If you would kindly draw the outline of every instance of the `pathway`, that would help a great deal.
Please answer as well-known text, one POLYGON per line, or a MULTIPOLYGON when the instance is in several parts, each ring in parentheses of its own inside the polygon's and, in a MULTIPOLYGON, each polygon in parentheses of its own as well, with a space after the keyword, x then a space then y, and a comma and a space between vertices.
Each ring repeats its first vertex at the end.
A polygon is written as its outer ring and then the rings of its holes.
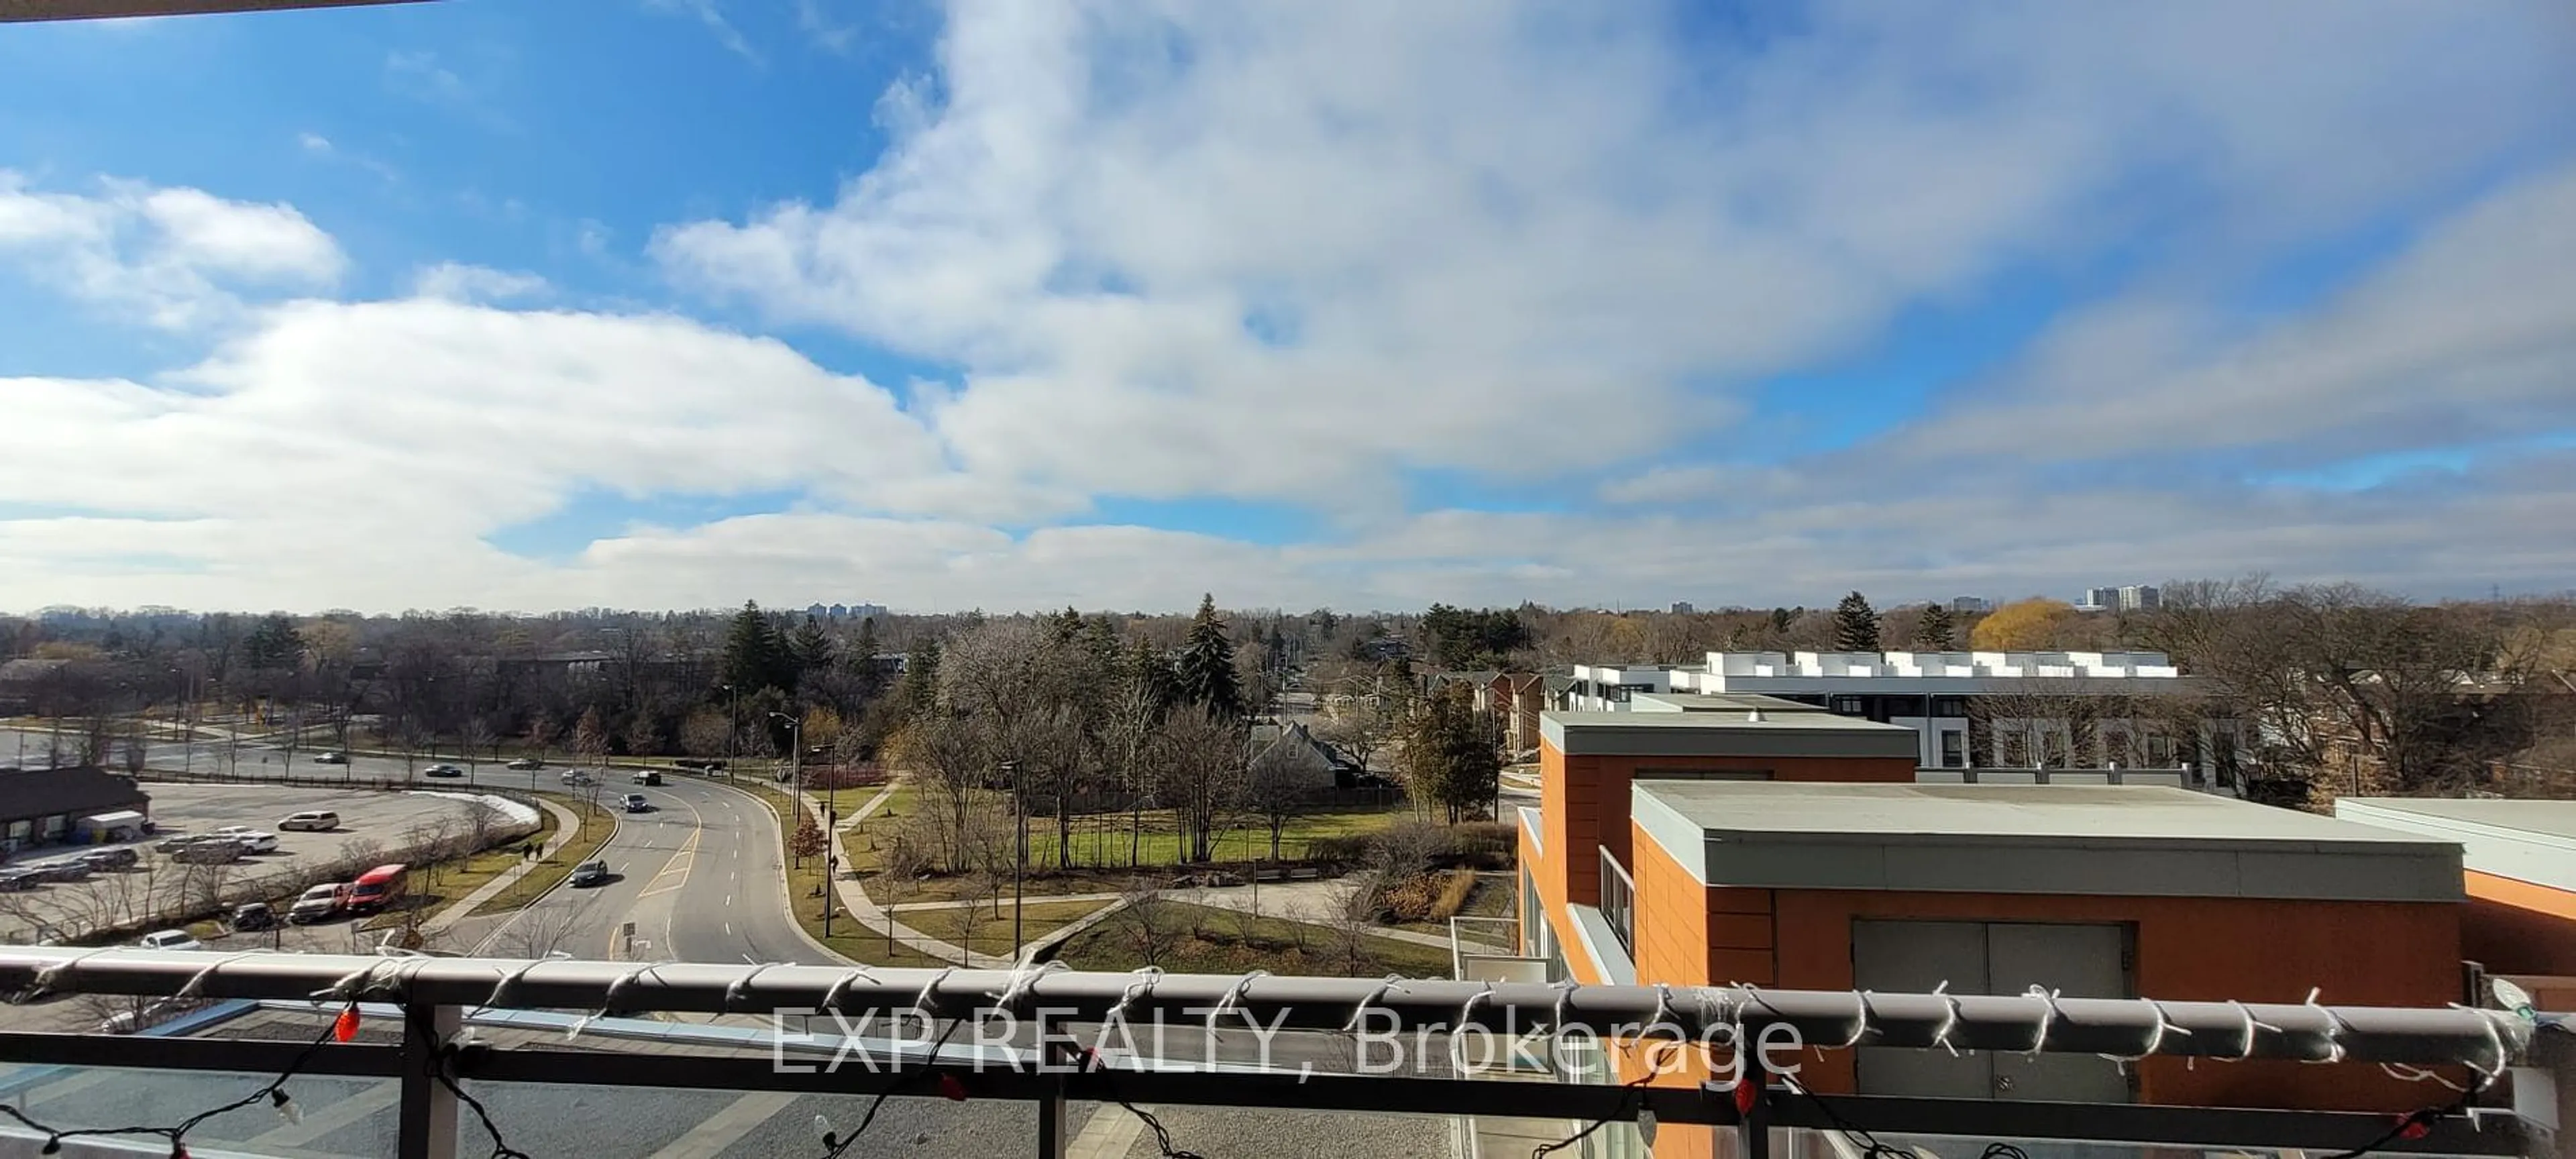
POLYGON ((539 797, 533 799, 555 817, 556 828, 542 847, 540 858, 534 861, 524 859, 424 922, 421 928, 425 934, 435 935, 456 924, 481 905, 514 885, 542 861, 552 857, 574 839, 581 827, 581 818, 572 811, 545 798, 539 797))
MULTIPOLYGON (((890 931, 895 942, 940 959, 979 969, 1010 969, 1014 964, 1010 958, 977 952, 931 936, 901 924, 890 912, 871 898, 857 878, 844 872, 829 881, 842 907, 854 921, 880 934, 890 931)), ((841 832, 876 812, 895 791, 889 784, 845 816, 841 832)), ((809 794, 802 794, 798 801, 819 828, 827 823, 824 805, 809 794)))

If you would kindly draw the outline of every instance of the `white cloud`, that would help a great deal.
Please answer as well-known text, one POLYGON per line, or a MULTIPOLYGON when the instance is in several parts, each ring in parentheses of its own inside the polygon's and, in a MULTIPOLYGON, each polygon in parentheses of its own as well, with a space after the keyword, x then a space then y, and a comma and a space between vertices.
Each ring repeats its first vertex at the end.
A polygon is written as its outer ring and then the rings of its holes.
POLYGON ((419 297, 459 301, 496 301, 544 295, 551 288, 542 276, 520 271, 507 271, 456 262, 444 262, 421 270, 415 278, 414 293, 419 297))
POLYGON ((308 152, 327 155, 334 151, 333 143, 326 137, 317 133, 306 131, 298 134, 298 141, 301 147, 308 152))
POLYGON ((259 291, 325 288, 335 283, 347 261, 334 240, 291 206, 230 201, 192 188, 159 188, 132 181, 105 181, 96 195, 35 191, 15 172, 0 169, 0 269, 15 263, 39 284, 163 329, 186 329, 228 319, 241 308, 240 294, 259 291))
POLYGON ((2068 320, 2040 341, 2024 366, 1982 397, 1886 441, 1911 457, 1999 455, 2044 462, 2255 448, 2309 462, 2400 448, 2471 444, 2576 425, 2576 166, 2511 185, 2427 229, 2420 238, 2313 310, 2238 336, 2224 334, 2225 317, 2213 307, 2150 296, 2120 300, 2068 320))
POLYGON ((1390 493, 1402 467, 1552 475, 1650 453, 1727 426, 1743 383, 1853 350, 1904 305, 1966 294, 2010 264, 2081 262, 2127 240, 2170 203, 2141 204, 2133 180, 2192 204, 2198 225, 2172 260, 2222 265, 2444 193, 2557 113, 2551 26, 2538 8, 2483 8, 2477 20, 2405 4, 1996 5, 1936 15, 1899 6, 1822 5, 1808 25, 1746 45, 1687 38, 1619 7, 1321 3, 1280 6, 960 5, 951 10, 935 89, 907 80, 879 106, 899 143, 830 205, 780 204, 740 222, 701 221, 662 231, 652 250, 682 283, 962 367, 966 384, 931 420, 966 467, 1089 492, 1358 502, 1390 493))

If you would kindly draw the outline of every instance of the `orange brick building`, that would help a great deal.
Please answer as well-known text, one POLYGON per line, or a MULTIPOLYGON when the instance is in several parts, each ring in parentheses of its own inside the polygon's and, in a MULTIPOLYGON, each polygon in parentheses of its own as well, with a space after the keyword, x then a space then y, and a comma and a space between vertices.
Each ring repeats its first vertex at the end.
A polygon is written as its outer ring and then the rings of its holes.
POLYGON ((2467 903, 2463 918, 2463 954, 2493 974, 2514 976, 2533 991, 2543 1009, 2576 1009, 2576 800, 2453 800, 2343 797, 2336 802, 2337 817, 2462 844, 2467 903))
MULTIPOLYGON (((1750 706, 1683 713, 1549 713, 1542 724, 1542 807, 1522 812, 1523 953, 1550 959, 1561 975, 1586 982, 1756 985, 1800 989, 2019 994, 2034 984, 2073 997, 2299 1002, 2315 987, 2331 1002, 2434 1007, 2461 999, 2461 856, 2457 843, 2165 787, 1916 784, 1914 735, 1900 726, 1750 706)), ((1805 1054, 1802 1081, 1817 1091, 1943 1097, 2364 1110, 2411 1109, 2424 1095, 2369 1068, 2273 1063, 2199 1065, 2159 1058, 2127 1070, 2088 1055, 2007 1056, 1870 1048, 1805 1054)), ((1712 1134, 1670 1127, 1656 1138, 1657 1156, 1711 1154, 1712 1134)), ((1594 1077, 1616 1082, 1616 1063, 1594 1077)))

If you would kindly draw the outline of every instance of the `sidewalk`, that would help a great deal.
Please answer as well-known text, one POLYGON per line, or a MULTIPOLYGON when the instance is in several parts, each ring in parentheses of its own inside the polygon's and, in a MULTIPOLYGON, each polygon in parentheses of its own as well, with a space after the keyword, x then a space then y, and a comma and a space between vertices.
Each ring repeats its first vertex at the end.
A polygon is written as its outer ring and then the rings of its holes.
POLYGON ((568 809, 544 798, 536 798, 537 803, 553 815, 556 821, 556 829, 542 847, 540 858, 535 861, 525 859, 446 908, 422 924, 424 934, 437 934, 456 924, 481 905, 509 888, 534 869, 539 861, 552 857, 578 835, 581 825, 580 817, 568 809))
MULTIPOLYGON (((871 899, 858 879, 844 874, 830 880, 843 910, 861 925, 881 934, 891 929, 896 942, 934 957, 978 969, 1010 969, 1015 964, 1009 958, 973 951, 900 924, 891 913, 871 899)), ((874 813, 892 795, 893 787, 890 783, 844 817, 843 831, 874 813)), ((826 824, 824 805, 809 794, 800 794, 798 802, 819 828, 826 824)))

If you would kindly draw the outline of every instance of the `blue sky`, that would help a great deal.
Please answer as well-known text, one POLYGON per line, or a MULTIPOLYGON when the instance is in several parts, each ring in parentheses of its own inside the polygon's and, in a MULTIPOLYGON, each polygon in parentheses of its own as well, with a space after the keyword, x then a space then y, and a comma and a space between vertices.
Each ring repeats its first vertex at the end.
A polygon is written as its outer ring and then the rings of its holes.
POLYGON ((2576 22, 2554 3, 2000 4, 1939 18, 1899 3, 1140 6, 831 0, 448 0, 379 8, 0 28, 0 414, 0 609, 58 603, 316 608, 670 606, 865 598, 905 608, 1244 605, 1816 603, 1857 586, 1885 603, 2264 571, 2287 581, 2351 579, 2426 596, 2576 588, 2576 544, 2531 532, 2576 518, 2576 22))

